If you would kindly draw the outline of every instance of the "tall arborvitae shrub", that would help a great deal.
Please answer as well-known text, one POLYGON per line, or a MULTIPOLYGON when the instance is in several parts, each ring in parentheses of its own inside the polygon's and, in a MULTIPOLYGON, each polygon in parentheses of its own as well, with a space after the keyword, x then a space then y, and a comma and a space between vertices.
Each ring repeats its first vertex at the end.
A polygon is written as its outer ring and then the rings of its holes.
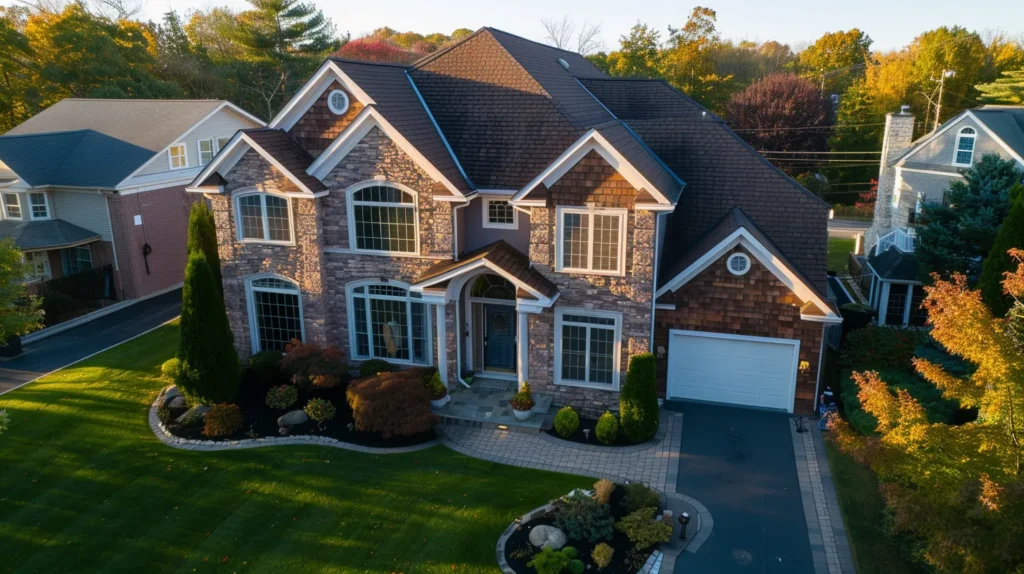
POLYGON ((217 244, 216 229, 213 215, 205 200, 193 202, 189 216, 188 229, 187 252, 191 253, 198 250, 203 252, 212 272, 219 293, 223 294, 223 289, 220 264, 217 244))
POLYGON ((239 362, 222 297, 216 286, 214 276, 202 250, 190 252, 186 268, 180 324, 181 330, 178 356, 181 361, 181 372, 178 383, 184 394, 204 404, 210 404, 233 401, 237 395, 239 380, 239 362))
POLYGON ((625 383, 622 388, 620 396, 620 427, 624 435, 634 442, 641 442, 651 439, 657 431, 659 423, 659 408, 657 394, 655 357, 648 352, 631 357, 625 383))
POLYGON ((1004 273, 1016 271, 1017 263, 1008 253, 1011 248, 1024 249, 1024 197, 1024 185, 1017 183, 1010 193, 1013 202, 1010 210, 1000 227, 993 246, 983 263, 979 286, 983 300, 995 317, 1005 317, 1014 300, 1003 292, 1004 273))

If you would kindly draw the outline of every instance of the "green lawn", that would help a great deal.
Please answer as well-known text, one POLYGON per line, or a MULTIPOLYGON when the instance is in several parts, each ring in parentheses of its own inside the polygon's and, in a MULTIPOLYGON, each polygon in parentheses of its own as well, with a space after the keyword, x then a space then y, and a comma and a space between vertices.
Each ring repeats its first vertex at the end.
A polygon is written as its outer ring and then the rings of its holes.
POLYGON ((855 249, 855 240, 851 238, 839 238, 835 237, 828 239, 828 249, 827 262, 828 270, 840 273, 847 272, 849 254, 855 249))
POLYGON ((374 456, 323 447, 278 447, 240 451, 195 453, 168 448, 154 437, 147 423, 148 407, 164 383, 158 377, 160 363, 171 356, 176 344, 177 325, 170 325, 1 397, 0 407, 10 413, 11 426, 0 441, 0 572, 100 571, 193 571, 498 572, 493 551, 497 538, 514 517, 576 487, 592 484, 584 478, 503 466, 465 457, 443 447, 402 455, 374 456))

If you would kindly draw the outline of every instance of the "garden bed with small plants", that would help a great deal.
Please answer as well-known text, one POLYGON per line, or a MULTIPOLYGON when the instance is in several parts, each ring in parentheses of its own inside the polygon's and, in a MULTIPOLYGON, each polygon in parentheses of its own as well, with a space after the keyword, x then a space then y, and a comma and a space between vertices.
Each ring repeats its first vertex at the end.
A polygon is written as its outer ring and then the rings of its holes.
POLYGON ((577 490, 554 502, 552 511, 519 526, 506 540, 504 549, 507 565, 517 573, 557 574, 564 572, 575 574, 589 572, 635 574, 658 546, 671 540, 673 529, 671 517, 663 520, 659 494, 641 483, 617 484, 607 480, 595 482, 593 493, 577 490))
MULTIPOLYGON (((361 365, 357 377, 340 360, 340 354, 336 348, 294 343, 284 352, 266 352, 255 355, 242 373, 235 400, 213 405, 208 409, 194 407, 200 402, 185 395, 175 401, 173 392, 157 410, 158 417, 171 434, 182 439, 222 441, 300 435, 322 436, 357 445, 386 448, 417 445, 435 439, 434 417, 430 409, 430 399, 447 394, 434 369, 413 369, 393 371, 393 366, 383 361, 367 361, 361 365)), ((164 375, 178 383, 183 378, 176 358, 164 365, 164 375)))

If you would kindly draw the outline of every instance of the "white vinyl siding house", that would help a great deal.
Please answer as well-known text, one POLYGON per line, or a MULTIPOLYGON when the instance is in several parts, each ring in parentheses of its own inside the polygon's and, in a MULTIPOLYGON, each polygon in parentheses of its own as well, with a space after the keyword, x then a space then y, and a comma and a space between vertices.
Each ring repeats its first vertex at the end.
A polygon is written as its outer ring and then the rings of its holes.
POLYGON ((51 218, 60 219, 99 234, 103 241, 113 241, 113 234, 105 196, 97 192, 53 191, 51 198, 51 218))
MULTIPOLYGON (((214 143, 214 156, 218 150, 217 145, 218 141, 229 139, 240 129, 248 129, 254 127, 252 122, 240 114, 228 108, 223 108, 217 112, 175 143, 184 144, 188 160, 188 169, 200 168, 200 158, 199 141, 212 139, 214 143)), ((145 165, 134 177, 139 177, 168 172, 170 163, 168 151, 164 151, 156 156, 145 165)), ((131 178, 125 184, 131 186, 131 178)))

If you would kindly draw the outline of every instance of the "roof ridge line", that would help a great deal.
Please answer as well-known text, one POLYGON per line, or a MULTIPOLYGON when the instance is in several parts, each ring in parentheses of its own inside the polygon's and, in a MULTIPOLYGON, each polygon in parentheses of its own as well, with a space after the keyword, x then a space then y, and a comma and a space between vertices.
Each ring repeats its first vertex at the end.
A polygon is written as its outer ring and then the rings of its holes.
MULTIPOLYGON (((411 64, 403 64, 391 62, 377 62, 332 56, 330 56, 326 59, 333 61, 356 64, 359 65, 366 65, 398 68, 403 69, 408 69, 411 64)), ((414 54, 416 52, 408 52, 414 54)))
POLYGON ((82 129, 70 130, 65 130, 49 132, 41 132, 21 134, 13 134, 7 133, 0 136, 0 138, 18 138, 37 137, 58 135, 89 132, 102 133, 90 128, 80 128, 82 129))

